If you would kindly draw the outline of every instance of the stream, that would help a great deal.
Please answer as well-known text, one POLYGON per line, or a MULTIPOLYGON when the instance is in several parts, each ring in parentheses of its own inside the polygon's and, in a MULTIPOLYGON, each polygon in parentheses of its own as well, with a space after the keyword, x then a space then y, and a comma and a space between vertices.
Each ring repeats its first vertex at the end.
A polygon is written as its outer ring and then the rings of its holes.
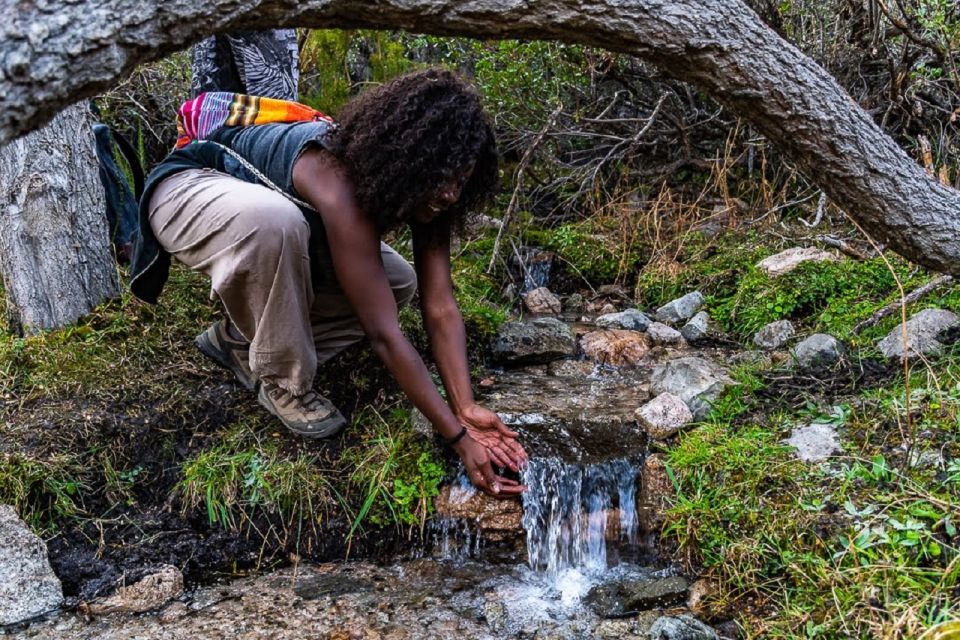
POLYGON ((488 372, 479 399, 499 413, 507 424, 518 430, 532 460, 522 476, 529 489, 521 501, 500 501, 477 494, 463 476, 444 491, 439 516, 428 533, 428 551, 417 550, 387 566, 360 561, 298 565, 274 572, 192 589, 157 613, 87 616, 81 611, 65 613, 16 632, 17 637, 44 639, 160 639, 230 638, 235 640, 301 638, 362 639, 425 638, 449 639, 526 638, 717 638, 706 626, 687 635, 654 635, 649 629, 664 627, 663 618, 700 623, 684 617, 687 585, 676 567, 658 561, 638 507, 641 471, 647 448, 646 436, 634 418, 634 410, 648 400, 651 364, 695 351, 687 347, 654 347, 643 363, 635 367, 612 367, 577 358, 488 372))

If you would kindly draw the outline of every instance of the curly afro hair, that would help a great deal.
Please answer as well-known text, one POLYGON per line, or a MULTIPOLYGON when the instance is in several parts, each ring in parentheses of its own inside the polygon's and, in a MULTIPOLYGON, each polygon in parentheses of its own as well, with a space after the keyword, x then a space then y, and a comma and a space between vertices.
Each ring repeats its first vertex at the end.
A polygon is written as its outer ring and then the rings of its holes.
POLYGON ((362 93, 345 105, 338 117, 339 126, 331 135, 327 147, 345 167, 354 183, 355 195, 361 208, 373 218, 382 232, 394 229, 410 219, 416 208, 441 184, 459 178, 472 164, 473 168, 457 202, 444 212, 456 229, 461 228, 468 211, 481 210, 493 196, 498 176, 498 160, 495 139, 489 119, 483 111, 477 90, 453 73, 443 69, 432 68, 401 76, 385 84, 362 93))

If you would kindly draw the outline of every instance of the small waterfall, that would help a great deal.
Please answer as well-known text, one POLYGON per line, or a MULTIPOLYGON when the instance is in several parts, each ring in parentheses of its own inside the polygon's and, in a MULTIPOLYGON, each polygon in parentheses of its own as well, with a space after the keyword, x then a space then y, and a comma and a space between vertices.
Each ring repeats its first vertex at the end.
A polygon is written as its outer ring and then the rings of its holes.
POLYGON ((522 479, 529 489, 523 497, 524 510, 523 524, 527 537, 528 562, 532 569, 554 575, 570 568, 584 568, 602 572, 607 566, 608 519, 612 513, 618 513, 618 540, 635 545, 637 536, 636 491, 637 467, 632 461, 621 459, 585 466, 563 462, 559 458, 532 459, 522 479))

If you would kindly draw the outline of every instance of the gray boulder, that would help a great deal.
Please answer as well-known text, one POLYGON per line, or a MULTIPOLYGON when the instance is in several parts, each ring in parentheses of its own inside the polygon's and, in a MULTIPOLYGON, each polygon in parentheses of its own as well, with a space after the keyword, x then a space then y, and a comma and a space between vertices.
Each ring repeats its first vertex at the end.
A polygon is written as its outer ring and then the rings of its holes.
POLYGON ((139 613, 160 609, 182 594, 184 586, 183 575, 177 567, 170 565, 161 565, 156 570, 130 585, 121 584, 111 596, 98 599, 88 605, 89 611, 96 615, 102 615, 118 613, 139 613))
POLYGON ((796 332, 794 325, 788 320, 782 320, 768 323, 753 336, 753 343, 760 348, 772 350, 780 348, 784 346, 795 336, 796 332))
POLYGON ((596 318, 595 322, 596 326, 603 328, 625 329, 639 331, 646 331, 651 324, 651 320, 643 313, 636 309, 628 309, 621 312, 603 315, 596 318))
POLYGON ((650 437, 657 439, 665 439, 675 434, 684 426, 693 420, 693 415, 684 401, 680 397, 670 393, 663 393, 638 409, 635 414, 638 421, 643 426, 650 437))
POLYGON ((654 344, 667 345, 675 345, 683 343, 684 339, 680 332, 667 325, 660 322, 654 322, 648 327, 646 332, 648 336, 654 344))
POLYGON ((657 619, 649 629, 648 636, 651 640, 717 640, 718 636, 715 630, 689 615, 685 614, 677 616, 664 616, 657 619))
MULTIPOLYGON (((938 309, 926 309, 912 316, 906 323, 906 328, 909 352, 908 357, 913 358, 920 356, 938 356, 950 340, 947 335, 960 327, 960 317, 950 311, 938 309)), ((900 359, 904 355, 903 328, 899 325, 878 343, 878 347, 885 357, 900 359)))
POLYGON ((540 318, 527 322, 509 322, 501 326, 493 345, 493 356, 497 361, 508 364, 528 364, 545 363, 574 354, 576 349, 576 340, 569 326, 554 318, 540 318))
POLYGON ((832 424, 812 423, 793 429, 790 438, 783 440, 784 443, 796 449, 796 455, 802 462, 819 462, 827 459, 833 455, 843 452, 836 431, 832 424))
POLYGON ((681 328, 680 332, 682 336, 688 343, 695 344, 704 340, 712 334, 710 316, 705 311, 701 311, 696 314, 681 328))
POLYGON ((63 597, 60 581, 53 572, 49 562, 45 543, 38 537, 19 519, 14 508, 8 505, 0 505, 0 625, 10 625, 31 619, 56 609, 63 603, 63 597))
POLYGON ((723 368, 713 362, 697 357, 685 357, 672 360, 657 366, 651 375, 650 386, 651 393, 657 395, 668 393, 678 396, 687 404, 696 419, 703 419, 708 414, 712 403, 716 400, 726 387, 735 383, 723 368))
POLYGON ((670 302, 662 306, 656 310, 655 316, 658 321, 672 324, 682 322, 690 319, 699 311, 704 302, 704 296, 698 291, 694 291, 670 302))
POLYGON ((832 365, 838 362, 843 354, 843 347, 837 339, 827 334, 813 334, 796 345, 791 352, 798 366, 802 368, 813 368, 832 365))

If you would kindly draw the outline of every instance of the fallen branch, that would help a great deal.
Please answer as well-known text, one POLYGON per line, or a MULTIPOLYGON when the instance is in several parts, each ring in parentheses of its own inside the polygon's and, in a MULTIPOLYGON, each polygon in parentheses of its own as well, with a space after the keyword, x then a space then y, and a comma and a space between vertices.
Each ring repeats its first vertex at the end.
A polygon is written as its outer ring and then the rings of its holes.
POLYGON ((837 249, 843 253, 855 259, 862 261, 869 260, 871 256, 851 245, 844 240, 825 235, 821 235, 816 238, 816 240, 826 245, 837 249))
POLYGON ((503 236, 510 223, 512 215, 516 208, 519 197, 519 193, 523 183, 523 174, 530 162, 536 149, 542 141, 547 132, 553 125, 556 119, 562 111, 564 105, 560 104, 552 113, 536 137, 527 148, 522 157, 517 170, 515 180, 515 186, 496 237, 491 257, 486 273, 489 274, 493 272, 498 257, 503 236))
POLYGON ((870 317, 854 326, 852 330, 852 334, 857 334, 864 329, 875 325, 883 319, 899 310, 903 306, 913 303, 920 299, 929 293, 943 286, 954 282, 953 276, 947 275, 943 275, 932 280, 908 294, 902 299, 882 308, 876 312, 870 317))

